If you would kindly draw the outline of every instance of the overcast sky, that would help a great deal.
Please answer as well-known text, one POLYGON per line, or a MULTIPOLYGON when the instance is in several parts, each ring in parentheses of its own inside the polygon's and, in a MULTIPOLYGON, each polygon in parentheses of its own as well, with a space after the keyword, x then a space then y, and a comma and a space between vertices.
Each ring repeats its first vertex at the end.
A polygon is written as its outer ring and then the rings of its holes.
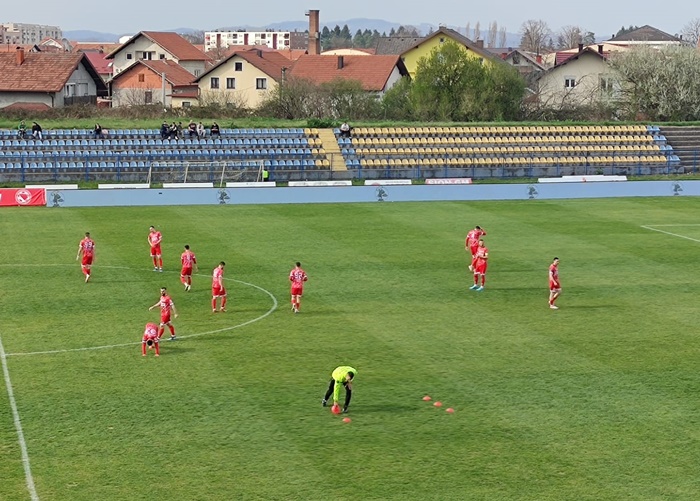
POLYGON ((577 25, 594 32, 599 39, 608 38, 622 26, 649 24, 672 34, 678 33, 689 20, 700 17, 700 2, 687 0, 673 1, 673 8, 665 8, 670 4, 653 0, 588 0, 584 2, 567 2, 560 0, 507 0, 476 2, 466 2, 462 0, 442 0, 438 2, 426 2, 422 0, 404 0, 400 2, 369 0, 304 1, 274 0, 232 2, 220 0, 171 0, 163 2, 144 2, 140 0, 116 0, 105 2, 90 0, 22 2, 6 0, 0 10, 3 22, 18 22, 57 25, 64 30, 90 30, 120 34, 131 34, 143 30, 163 30, 183 27, 206 30, 227 26, 262 26, 272 23, 288 21, 305 21, 305 10, 320 9, 321 26, 355 18, 381 19, 402 24, 418 25, 424 23, 463 27, 470 22, 472 27, 478 20, 483 28, 493 21, 515 34, 526 19, 542 19, 555 31, 566 25, 577 25))

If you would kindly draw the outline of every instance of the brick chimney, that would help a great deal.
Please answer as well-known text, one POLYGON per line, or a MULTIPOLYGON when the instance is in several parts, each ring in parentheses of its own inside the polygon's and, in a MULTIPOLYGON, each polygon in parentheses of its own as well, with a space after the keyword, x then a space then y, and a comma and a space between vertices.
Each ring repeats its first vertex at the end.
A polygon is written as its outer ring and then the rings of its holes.
POLYGON ((598 47, 598 53, 601 55, 605 54, 604 53, 604 46, 603 44, 599 44, 598 47))
POLYGON ((342 69, 344 66, 344 57, 341 55, 339 55, 337 61, 337 67, 338 69, 342 69))
POLYGON ((584 48, 584 44, 583 43, 579 43, 578 46, 578 52, 582 52, 584 48))
POLYGON ((305 13, 309 18, 309 29, 308 52, 309 55, 318 55, 321 53, 320 40, 320 35, 319 10, 310 10, 305 13))
POLYGON ((474 43, 476 43, 476 47, 482 49, 484 48, 484 41, 483 39, 479 39, 474 43))
POLYGON ((16 62, 18 66, 22 65, 25 60, 25 53, 24 48, 20 47, 17 47, 16 54, 16 62))

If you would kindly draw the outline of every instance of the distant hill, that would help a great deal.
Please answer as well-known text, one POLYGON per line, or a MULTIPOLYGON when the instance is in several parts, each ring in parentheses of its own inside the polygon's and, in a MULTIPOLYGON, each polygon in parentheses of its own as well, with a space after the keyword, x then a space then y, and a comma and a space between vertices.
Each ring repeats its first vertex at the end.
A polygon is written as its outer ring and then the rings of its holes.
POLYGON ((109 33, 105 33, 87 30, 76 30, 72 31, 63 31, 63 37, 69 40, 84 42, 102 42, 117 43, 120 35, 109 33))
MULTIPOLYGON (((357 30, 363 31, 367 29, 388 35, 393 27, 395 31, 403 24, 378 19, 357 18, 346 20, 321 22, 321 30, 324 26, 332 29, 337 25, 342 27, 347 24, 351 34, 355 34, 357 30)), ((290 21, 275 23, 264 26, 254 26, 248 25, 215 28, 222 31, 246 30, 251 31, 270 29, 278 31, 304 31, 308 29, 308 19, 299 21, 290 21)), ((116 43, 121 35, 86 30, 64 31, 64 37, 70 40, 83 41, 108 42, 116 43)), ((402 25, 415 27, 423 36, 438 29, 437 25, 424 23, 417 26, 409 25, 402 25)), ((507 33, 506 47, 517 47, 520 42, 520 35, 513 33, 507 33)), ((183 34, 190 34, 204 30, 182 27, 162 31, 171 31, 183 34)), ((464 27, 448 26, 464 35, 464 27)))

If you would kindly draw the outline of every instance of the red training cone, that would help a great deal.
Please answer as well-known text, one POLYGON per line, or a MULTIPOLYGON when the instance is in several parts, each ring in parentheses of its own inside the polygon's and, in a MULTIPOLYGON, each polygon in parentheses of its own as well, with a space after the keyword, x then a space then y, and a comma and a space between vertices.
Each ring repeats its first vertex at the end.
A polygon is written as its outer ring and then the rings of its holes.
POLYGON ((439 401, 436 401, 433 405, 436 407, 441 407, 442 405, 443 404, 439 401))
POLYGON ((423 397, 423 401, 430 401, 431 399, 431 397, 427 395, 423 397))

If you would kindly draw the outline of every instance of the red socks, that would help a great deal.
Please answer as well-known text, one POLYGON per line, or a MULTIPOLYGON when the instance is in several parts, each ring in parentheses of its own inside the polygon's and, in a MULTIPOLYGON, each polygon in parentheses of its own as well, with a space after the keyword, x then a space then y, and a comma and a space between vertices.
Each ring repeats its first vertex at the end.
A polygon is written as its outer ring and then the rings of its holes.
POLYGON ((175 330, 173 325, 170 325, 168 326, 171 334, 171 336, 175 336, 175 330))
POLYGON ((158 331, 158 338, 160 339, 162 336, 164 332, 164 327, 161 326, 158 331))
POLYGON ((224 295, 221 299, 221 308, 222 310, 225 309, 227 300, 227 297, 225 296, 224 295))

